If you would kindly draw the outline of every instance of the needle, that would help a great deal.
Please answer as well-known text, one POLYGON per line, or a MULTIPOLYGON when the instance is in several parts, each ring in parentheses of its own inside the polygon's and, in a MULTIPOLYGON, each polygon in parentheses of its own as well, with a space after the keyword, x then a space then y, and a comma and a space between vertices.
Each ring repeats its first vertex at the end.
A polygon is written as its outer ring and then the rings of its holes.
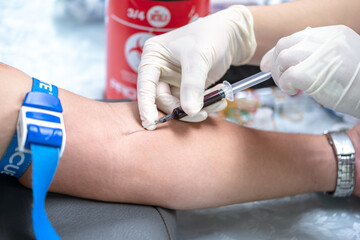
POLYGON ((146 129, 142 128, 140 129, 139 129, 126 133, 126 137, 127 136, 134 133, 144 130, 146 129))

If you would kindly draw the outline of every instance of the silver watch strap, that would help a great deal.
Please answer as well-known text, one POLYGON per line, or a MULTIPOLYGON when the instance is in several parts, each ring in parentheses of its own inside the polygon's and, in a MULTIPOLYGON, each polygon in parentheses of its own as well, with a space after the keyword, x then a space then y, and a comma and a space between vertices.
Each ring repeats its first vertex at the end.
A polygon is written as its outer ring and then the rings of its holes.
POLYGON ((326 192, 330 195, 336 197, 343 197, 350 196, 354 190, 355 180, 355 168, 356 170, 355 161, 355 150, 351 141, 351 140, 344 130, 337 132, 330 132, 326 134, 328 140, 333 149, 335 156, 337 160, 337 177, 336 188, 334 192, 326 192))

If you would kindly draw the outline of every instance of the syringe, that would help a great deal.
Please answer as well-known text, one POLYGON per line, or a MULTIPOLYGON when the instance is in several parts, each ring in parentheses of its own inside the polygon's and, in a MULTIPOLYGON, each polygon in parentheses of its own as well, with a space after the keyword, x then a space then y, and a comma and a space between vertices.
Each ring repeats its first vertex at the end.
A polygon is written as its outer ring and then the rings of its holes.
MULTIPOLYGON (((229 82, 225 81, 223 83, 224 87, 220 90, 216 90, 204 96, 204 103, 203 108, 204 108, 225 98, 231 101, 235 100, 234 99, 234 95, 239 92, 258 84, 267 80, 271 78, 271 72, 260 72, 237 82, 231 85, 229 82)), ((173 119, 181 119, 187 115, 180 106, 174 109, 171 114, 162 117, 155 121, 155 125, 162 123, 164 123, 173 119)))

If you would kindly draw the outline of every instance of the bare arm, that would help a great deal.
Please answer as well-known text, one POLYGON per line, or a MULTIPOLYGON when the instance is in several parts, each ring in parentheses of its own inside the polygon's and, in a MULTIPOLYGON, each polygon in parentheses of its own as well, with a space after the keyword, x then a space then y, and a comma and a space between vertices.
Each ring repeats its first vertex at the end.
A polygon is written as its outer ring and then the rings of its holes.
MULTIPOLYGON (((103 103, 83 98, 64 90, 60 90, 59 96, 62 102, 67 135, 66 151, 61 159, 50 191, 93 199, 158 205, 178 209, 211 207, 235 203, 273 198, 315 191, 329 191, 334 189, 336 174, 335 160, 331 149, 324 136, 275 133, 245 128, 219 119, 211 118, 204 122, 191 124, 178 121, 173 121, 160 127, 155 131, 144 131, 125 137, 125 133, 140 127, 136 103, 103 103)), ((3 154, 15 131, 17 114, 25 94, 31 87, 31 78, 20 71, 6 66, 0 66, 0 102, 2 110, 0 114, 1 127, 0 132, 0 154, 3 154)), ((25 186, 31 186, 31 167, 20 180, 25 186)), ((360 142, 359 135, 352 129, 352 139, 360 142)))
POLYGON ((360 1, 356 0, 350 0, 346 1, 340 0, 298 0, 296 1, 277 5, 263 6, 251 6, 249 8, 253 15, 254 21, 255 34, 257 42, 257 49, 251 63, 258 65, 263 55, 274 46, 280 38, 291 35, 291 34, 304 29, 307 27, 315 27, 333 25, 345 25, 360 33, 360 25, 358 19, 358 13, 360 9, 360 1))

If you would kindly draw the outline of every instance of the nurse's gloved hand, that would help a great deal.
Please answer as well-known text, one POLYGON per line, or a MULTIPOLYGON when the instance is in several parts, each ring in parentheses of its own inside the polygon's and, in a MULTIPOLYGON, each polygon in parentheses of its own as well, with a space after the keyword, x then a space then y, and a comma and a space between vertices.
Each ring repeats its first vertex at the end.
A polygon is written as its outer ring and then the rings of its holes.
POLYGON ((298 90, 302 90, 309 94, 319 103, 328 108, 360 118, 360 36, 348 27, 341 25, 315 28, 308 28, 292 35, 281 39, 274 48, 267 53, 263 58, 261 62, 261 70, 266 71, 271 70, 273 78, 280 89, 290 94, 295 94, 298 90))
POLYGON ((238 65, 247 63, 252 57, 256 48, 256 44, 253 27, 253 19, 249 10, 243 6, 233 6, 229 8, 203 18, 185 26, 167 33, 151 38, 145 43, 141 60, 138 71, 138 104, 142 125, 149 130, 155 129, 154 121, 158 119, 157 107, 164 112, 169 113, 180 104, 188 116, 182 119, 188 121, 201 121, 207 118, 209 112, 219 111, 227 105, 225 99, 202 110, 203 104, 204 89, 222 77, 231 65, 238 65))

